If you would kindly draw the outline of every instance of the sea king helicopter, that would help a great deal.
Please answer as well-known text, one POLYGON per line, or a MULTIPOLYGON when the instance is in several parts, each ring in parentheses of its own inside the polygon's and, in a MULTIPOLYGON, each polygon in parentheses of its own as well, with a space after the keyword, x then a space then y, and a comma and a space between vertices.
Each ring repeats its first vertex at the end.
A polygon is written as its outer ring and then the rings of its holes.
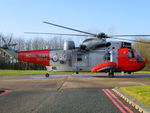
MULTIPOLYGON (((49 73, 54 71, 57 72, 76 72, 77 75, 80 72, 98 72, 102 71, 107 72, 109 77, 114 77, 114 72, 122 71, 125 72, 129 73, 141 70, 145 67, 147 61, 133 48, 132 49, 132 45, 130 42, 118 41, 106 41, 107 38, 116 39, 126 40, 128 39, 117 38, 120 37, 128 37, 139 36, 141 37, 150 36, 150 35, 110 35, 110 36, 104 33, 102 33, 96 34, 79 30, 63 26, 48 22, 44 21, 43 22, 43 23, 62 28, 78 32, 81 34, 71 34, 49 33, 30 32, 26 32, 24 33, 33 34, 39 34, 58 35, 75 36, 77 37, 81 36, 90 37, 92 38, 85 39, 79 47, 75 47, 75 45, 74 41, 66 41, 64 44, 64 48, 59 50, 57 49, 48 49, 36 50, 18 51, 14 50, 11 46, 15 46, 16 44, 7 43, 6 43, 5 39, 1 37, 5 44, 1 47, 0 48, 2 51, 22 62, 26 62, 38 64, 46 66, 48 73, 44 76, 49 77, 49 73)), ((130 41, 145 43, 149 43, 147 42, 134 40, 127 40, 130 41)))

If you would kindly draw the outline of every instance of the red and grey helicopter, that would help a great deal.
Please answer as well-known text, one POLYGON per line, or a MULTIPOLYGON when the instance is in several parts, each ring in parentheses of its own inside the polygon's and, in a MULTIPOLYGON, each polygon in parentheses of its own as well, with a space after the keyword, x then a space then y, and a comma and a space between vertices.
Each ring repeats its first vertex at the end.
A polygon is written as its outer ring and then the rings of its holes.
MULTIPOLYGON (((108 72, 108 76, 110 77, 114 77, 114 72, 122 71, 130 73, 133 72, 143 69, 145 66, 147 61, 134 49, 132 48, 132 44, 129 42, 119 41, 113 42, 115 41, 106 41, 107 38, 118 39, 120 39, 119 37, 141 36, 143 37, 146 36, 150 36, 150 35, 113 35, 109 36, 104 33, 96 34, 83 31, 63 26, 44 21, 43 23, 44 23, 55 26, 74 31, 78 32, 83 34, 69 34, 49 33, 27 32, 25 33, 32 34, 41 34, 56 35, 79 36, 91 37, 92 38, 85 39, 79 47, 75 47, 75 45, 74 41, 66 41, 64 44, 64 48, 62 49, 47 49, 37 50, 17 51, 10 47, 16 45, 14 44, 6 43, 6 41, 2 38, 5 44, 1 47, 0 46, 0 50, 1 50, 7 53, 11 56, 19 60, 20 61, 38 64, 46 66, 48 72, 56 71, 57 72, 61 71, 66 72, 76 72, 78 75, 78 72, 98 72, 103 71, 108 72)), ((148 42, 133 40, 128 40, 129 41, 133 41, 137 42, 148 43, 148 42)), ((48 73, 44 76, 49 77, 49 73, 48 73)), ((126 40, 128 39, 122 39, 122 37, 121 40, 126 40)))

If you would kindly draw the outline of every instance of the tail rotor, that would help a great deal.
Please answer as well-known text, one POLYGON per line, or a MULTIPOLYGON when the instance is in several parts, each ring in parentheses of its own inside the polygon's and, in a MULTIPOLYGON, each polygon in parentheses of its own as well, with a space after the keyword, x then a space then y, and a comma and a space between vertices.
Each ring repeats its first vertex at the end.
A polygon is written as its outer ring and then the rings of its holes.
MULTIPOLYGON (((6 45, 6 42, 4 38, 0 35, 0 42, 1 40, 5 43, 4 44, 3 46, 0 46, 0 49, 4 49, 4 45, 6 45)), ((3 58, 6 56, 6 53, 3 51, 2 50, 1 55, 3 58)))
POLYGON ((1 39, 4 43, 4 45, 0 48, 7 49, 9 46, 13 47, 19 44, 15 43, 14 44, 10 42, 12 42, 12 35, 7 42, 6 40, 5 40, 3 36, 0 35, 0 41, 1 39))
POLYGON ((10 47, 14 47, 18 44, 16 42, 15 44, 11 43, 12 41, 12 36, 10 37, 8 41, 7 42, 1 34, 0 36, 0 42, 2 39, 3 43, 4 44, 0 45, 0 50, 3 52, 1 53, 2 57, 4 57, 7 55, 5 54, 9 52, 7 51, 12 51, 10 52, 15 51, 13 48, 10 47))

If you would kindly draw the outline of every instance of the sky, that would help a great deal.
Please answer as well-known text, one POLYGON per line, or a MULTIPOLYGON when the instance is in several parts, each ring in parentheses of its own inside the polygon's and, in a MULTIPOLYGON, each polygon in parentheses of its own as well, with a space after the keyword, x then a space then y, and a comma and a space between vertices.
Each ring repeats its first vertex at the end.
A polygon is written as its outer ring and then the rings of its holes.
MULTIPOLYGON (((70 27, 77 29, 94 33, 98 33, 103 32, 110 34, 150 34, 150 0, 0 0, 0 33, 5 35, 9 34, 13 34, 14 37, 18 37, 27 39, 33 37, 23 33, 28 31, 33 32, 41 32, 64 33, 74 33, 78 34, 79 33, 48 25, 41 22, 44 21, 48 21, 53 23, 70 27)), ((42 35, 42 37, 49 37, 45 35, 42 35)))

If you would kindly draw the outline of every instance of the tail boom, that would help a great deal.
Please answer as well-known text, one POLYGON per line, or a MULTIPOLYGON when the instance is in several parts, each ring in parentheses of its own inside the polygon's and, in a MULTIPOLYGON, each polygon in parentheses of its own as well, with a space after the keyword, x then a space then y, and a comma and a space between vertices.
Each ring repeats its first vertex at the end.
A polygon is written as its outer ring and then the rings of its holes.
POLYGON ((21 51, 18 52, 18 60, 20 61, 32 63, 37 64, 48 66, 50 66, 50 49, 43 49, 41 50, 35 50, 21 51))

